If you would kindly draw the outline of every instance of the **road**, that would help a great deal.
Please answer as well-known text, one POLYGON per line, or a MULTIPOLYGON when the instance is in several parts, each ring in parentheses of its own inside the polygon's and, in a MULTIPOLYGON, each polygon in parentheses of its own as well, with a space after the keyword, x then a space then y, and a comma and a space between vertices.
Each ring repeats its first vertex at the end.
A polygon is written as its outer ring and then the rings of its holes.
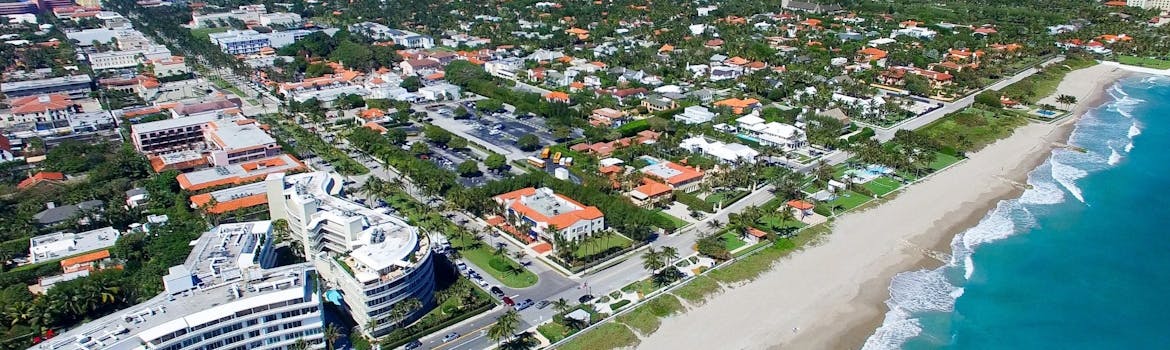
MULTIPOLYGON (((651 272, 643 268, 641 254, 634 254, 620 263, 595 273, 577 278, 566 278, 554 272, 555 276, 541 274, 541 283, 534 287, 519 291, 521 298, 531 298, 535 301, 544 300, 552 301, 563 298, 574 304, 583 294, 603 295, 650 276, 651 272), (547 277, 554 277, 557 281, 546 285, 542 285, 547 277), (563 281, 571 281, 571 285, 559 286, 563 281)), ((694 245, 700 236, 714 232, 723 227, 719 225, 711 226, 706 223, 713 222, 726 223, 729 214, 739 212, 749 206, 760 206, 773 198, 772 187, 768 185, 758 189, 739 201, 672 235, 661 237, 650 244, 657 249, 666 246, 674 247, 685 257, 695 252, 694 245)), ((422 338, 423 348, 457 350, 485 349, 497 345, 481 332, 491 325, 503 310, 496 309, 491 312, 476 317, 474 322, 422 338), (440 338, 453 331, 459 333, 461 337, 449 343, 443 344, 440 338)), ((522 322, 520 329, 527 329, 540 324, 554 316, 557 312, 551 308, 540 309, 529 308, 520 312, 522 322)))
MULTIPOLYGON (((876 128, 875 130, 877 139, 883 143, 892 139, 897 131, 902 130, 915 130, 925 126, 949 114, 966 108, 973 104, 975 96, 982 92, 990 90, 999 90, 1007 86, 1017 82, 1038 72, 1038 68, 1033 67, 1022 71, 1009 78, 1004 79, 976 92, 956 101, 946 103, 940 108, 913 119, 907 121, 892 128, 876 128)), ((1058 56, 1038 65, 1045 66, 1061 62, 1065 59, 1064 56, 1058 56)))

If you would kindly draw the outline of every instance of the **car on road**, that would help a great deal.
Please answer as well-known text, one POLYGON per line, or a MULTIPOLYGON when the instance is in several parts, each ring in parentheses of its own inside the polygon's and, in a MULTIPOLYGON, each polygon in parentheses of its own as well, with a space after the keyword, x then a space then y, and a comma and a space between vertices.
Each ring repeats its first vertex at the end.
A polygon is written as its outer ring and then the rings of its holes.
POLYGON ((579 303, 586 303, 595 298, 594 297, 594 296, 590 294, 586 294, 584 295, 583 295, 578 299, 579 303))
POLYGON ((487 288, 489 285, 489 283, 481 278, 476 278, 475 280, 477 284, 478 284, 482 287, 487 288))
POLYGON ((538 309, 543 309, 547 307, 552 303, 547 300, 542 300, 537 303, 536 303, 535 307, 538 309))
POLYGON ((468 269, 467 264, 461 261, 457 261, 456 264, 457 268, 461 271, 467 270, 468 269))
POLYGON ((521 302, 516 304, 514 307, 516 311, 521 311, 529 307, 533 306, 533 300, 531 299, 525 299, 525 300, 521 302))
POLYGON ((421 348, 422 344, 419 340, 414 340, 404 345, 404 350, 413 350, 421 348))
POLYGON ((449 334, 448 334, 443 337, 442 340, 445 343, 452 341, 458 338, 459 336, 458 332, 454 332, 449 334))

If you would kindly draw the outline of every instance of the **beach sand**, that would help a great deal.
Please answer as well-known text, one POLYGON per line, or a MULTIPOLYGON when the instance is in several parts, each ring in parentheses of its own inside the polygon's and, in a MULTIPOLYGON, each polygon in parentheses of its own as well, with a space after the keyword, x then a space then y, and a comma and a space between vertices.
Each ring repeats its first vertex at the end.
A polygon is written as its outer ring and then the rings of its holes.
POLYGON ((927 251, 949 252, 949 242, 955 234, 975 225, 999 200, 1020 195, 1028 173, 1047 158, 1052 148, 1067 141, 1079 116, 1104 100, 1104 89, 1128 73, 1111 66, 1099 65, 1070 73, 1061 83, 1056 93, 1077 96, 1080 101, 1072 117, 1056 123, 1032 123, 1018 128, 1012 135, 970 155, 968 160, 908 188, 889 201, 870 209, 845 215, 835 222, 832 233, 820 243, 782 260, 769 272, 752 282, 730 289, 712 300, 681 315, 665 319, 660 330, 641 341, 639 348, 648 349, 858 349, 880 324, 887 309, 883 301, 889 298, 888 289, 892 276, 900 272, 924 268, 933 269, 944 263, 928 256, 927 251))

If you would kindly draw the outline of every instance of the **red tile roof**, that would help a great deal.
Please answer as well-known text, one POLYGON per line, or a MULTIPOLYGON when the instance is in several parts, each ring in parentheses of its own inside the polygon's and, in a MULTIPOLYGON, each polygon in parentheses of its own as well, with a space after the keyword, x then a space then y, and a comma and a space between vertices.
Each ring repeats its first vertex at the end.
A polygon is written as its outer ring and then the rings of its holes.
POLYGON ((43 113, 47 111, 55 111, 64 110, 72 107, 73 103, 67 95, 63 94, 50 94, 48 95, 40 95, 28 96, 17 98, 11 101, 12 113, 17 114, 43 113))
POLYGON ((18 189, 26 189, 36 185, 37 184, 46 181, 64 181, 65 177, 63 173, 57 172, 39 172, 20 182, 17 186, 18 189))

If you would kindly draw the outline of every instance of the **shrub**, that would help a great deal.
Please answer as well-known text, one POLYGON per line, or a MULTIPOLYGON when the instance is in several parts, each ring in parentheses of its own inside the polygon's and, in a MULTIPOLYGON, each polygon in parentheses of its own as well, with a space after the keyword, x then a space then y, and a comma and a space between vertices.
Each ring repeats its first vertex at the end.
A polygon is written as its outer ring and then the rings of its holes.
POLYGON ((614 303, 610 305, 611 310, 615 311, 619 310, 623 307, 631 303, 631 301, 627 299, 625 299, 614 303))
POLYGON ((682 191, 675 191, 674 194, 676 200, 693 210, 698 210, 710 213, 714 212, 713 205, 699 198, 693 194, 682 191))

